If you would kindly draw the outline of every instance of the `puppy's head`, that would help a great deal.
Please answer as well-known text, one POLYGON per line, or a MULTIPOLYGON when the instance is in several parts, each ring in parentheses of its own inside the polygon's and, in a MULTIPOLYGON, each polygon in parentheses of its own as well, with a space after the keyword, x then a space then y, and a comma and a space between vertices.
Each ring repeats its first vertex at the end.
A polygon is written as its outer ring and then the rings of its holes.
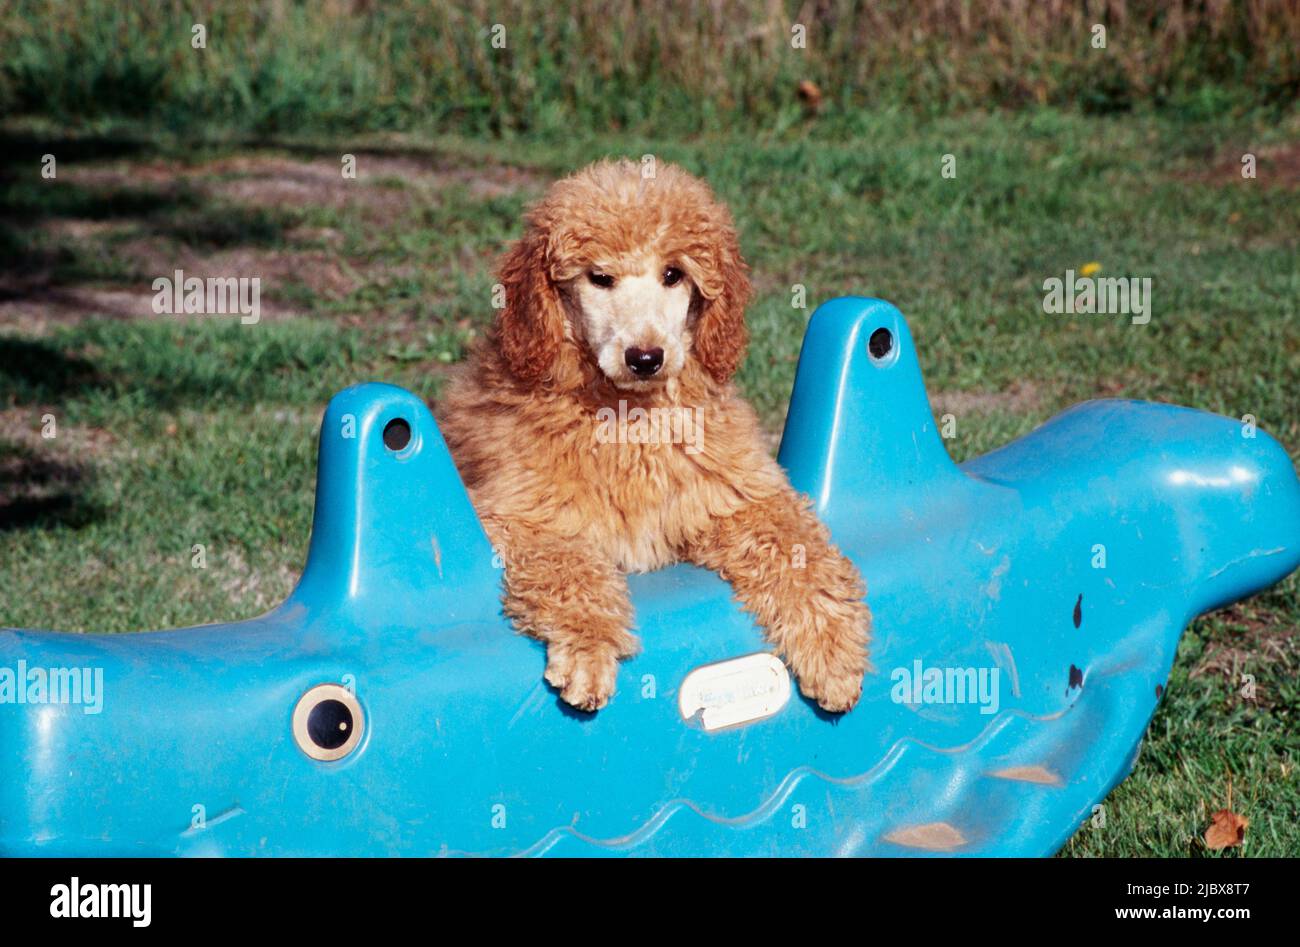
POLYGON ((507 253, 500 272, 506 300, 496 328, 496 341, 510 369, 521 380, 564 387, 581 383, 583 364, 594 367, 620 390, 651 390, 678 376, 693 358, 719 383, 732 376, 743 355, 746 339, 743 314, 751 289, 730 214, 703 182, 675 166, 658 163, 650 169, 627 161, 599 162, 558 183, 528 213, 526 234, 507 253))

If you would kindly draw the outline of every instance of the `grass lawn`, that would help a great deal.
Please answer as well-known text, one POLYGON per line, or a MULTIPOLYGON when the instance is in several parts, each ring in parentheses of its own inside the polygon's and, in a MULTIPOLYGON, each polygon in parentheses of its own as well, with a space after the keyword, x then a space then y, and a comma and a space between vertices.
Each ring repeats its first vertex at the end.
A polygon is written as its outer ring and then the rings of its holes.
MULTIPOLYGON (((386 136, 325 144, 311 139, 170 141, 114 125, 86 133, 32 124, 0 126, 0 625, 117 632, 251 617, 277 604, 292 588, 306 550, 313 495, 317 425, 329 395, 358 380, 393 381, 436 401, 443 373, 491 318, 492 259, 519 229, 521 209, 554 177, 602 154, 655 155, 705 175, 734 210, 759 293, 749 315, 754 340, 739 382, 777 435, 807 317, 819 300, 850 293, 887 297, 909 317, 936 412, 956 415, 958 436, 948 444, 960 461, 1008 441, 1078 400, 1109 395, 1177 402, 1237 417, 1250 414, 1300 457, 1300 146, 1300 121, 1201 125, 1137 115, 1091 118, 1044 110, 928 120, 888 113, 758 135, 659 140, 631 136, 485 141, 386 136), (1153 278, 1151 324, 1133 327, 1125 317, 1045 315, 1042 281, 1095 260, 1107 275, 1153 278), (261 276, 262 323, 153 315, 151 281, 180 267, 188 275, 261 276), (341 178, 341 150, 357 155, 357 180, 341 178), (1242 153, 1258 156, 1258 178, 1241 179, 1242 153), (808 309, 791 307, 792 285, 806 286, 808 309), (45 153, 58 159, 56 179, 39 176, 45 153), (956 157, 956 178, 940 176, 943 155, 956 157), (206 547, 206 569, 191 566, 193 545, 206 547), (54 415, 57 437, 42 438, 43 416, 54 415)), ((1300 638, 1300 585, 1295 576, 1253 600, 1198 620, 1188 632, 1135 773, 1105 803, 1105 826, 1086 825, 1063 851, 1068 855, 1201 855, 1209 813, 1227 803, 1252 820, 1241 855, 1300 853, 1300 638), (1256 699, 1241 698, 1242 674, 1255 676, 1256 699)))

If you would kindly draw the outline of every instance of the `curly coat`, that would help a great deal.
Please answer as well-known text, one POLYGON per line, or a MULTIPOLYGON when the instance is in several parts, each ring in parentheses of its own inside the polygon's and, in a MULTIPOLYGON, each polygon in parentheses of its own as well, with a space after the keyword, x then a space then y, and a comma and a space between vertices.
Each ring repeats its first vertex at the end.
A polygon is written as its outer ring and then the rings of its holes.
POLYGON ((603 162, 556 183, 527 215, 525 235, 509 249, 499 269, 506 302, 493 329, 454 379, 439 409, 440 426, 489 537, 505 563, 504 610, 518 628, 547 644, 546 678, 572 706, 591 711, 604 706, 614 691, 618 660, 638 651, 625 574, 687 561, 719 572, 798 678, 802 692, 831 712, 849 711, 859 698, 867 658, 870 618, 862 579, 764 446, 755 413, 730 383, 747 346, 744 312, 752 291, 730 214, 704 183, 676 167, 660 165, 650 180, 631 162, 603 162), (642 391, 620 388, 605 377, 577 325, 571 288, 596 262, 641 254, 676 262, 692 284, 684 367, 671 382, 642 391), (600 409, 617 410, 620 399, 632 407, 694 409, 703 422, 703 435, 694 453, 679 443, 610 443, 597 436, 600 409))

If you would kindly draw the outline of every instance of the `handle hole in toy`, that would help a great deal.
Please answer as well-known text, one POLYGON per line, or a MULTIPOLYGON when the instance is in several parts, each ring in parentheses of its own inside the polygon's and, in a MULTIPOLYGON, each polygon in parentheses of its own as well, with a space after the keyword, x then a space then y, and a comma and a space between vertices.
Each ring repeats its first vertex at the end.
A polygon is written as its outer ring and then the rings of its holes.
POLYGON ((294 709, 292 727, 295 741, 301 750, 312 759, 329 762, 341 759, 351 753, 360 743, 365 727, 364 714, 355 696, 345 688, 336 684, 322 684, 308 690, 299 700, 294 709))
POLYGON ((398 453, 407 447, 411 439, 411 429, 409 423, 404 418, 395 418, 386 425, 383 432, 383 442, 388 449, 398 453))
POLYGON ((894 341, 892 332, 888 328, 881 327, 873 331, 868 340, 868 351, 872 359, 878 362, 882 362, 888 358, 894 349, 894 341))

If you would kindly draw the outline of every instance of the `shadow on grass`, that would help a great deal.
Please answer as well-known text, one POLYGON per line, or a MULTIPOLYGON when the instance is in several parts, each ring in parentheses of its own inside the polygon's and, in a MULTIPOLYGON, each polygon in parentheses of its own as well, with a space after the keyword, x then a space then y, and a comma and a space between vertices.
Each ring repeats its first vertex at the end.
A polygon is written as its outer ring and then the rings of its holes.
MULTIPOLYGON (((0 332, 0 407, 67 406, 85 401, 109 417, 173 411, 191 406, 262 401, 318 403, 321 384, 308 383, 324 370, 345 377, 355 344, 331 326, 262 326, 253 334, 241 326, 132 318, 139 312, 128 299, 152 292, 153 277, 171 274, 166 264, 185 247, 206 250, 278 243, 294 211, 226 205, 167 169, 166 162, 176 154, 143 140, 114 136, 39 135, 7 129, 0 122, 0 302, 54 324, 52 331, 37 338, 0 332), (141 264, 113 253, 119 235, 152 243, 160 273, 135 272, 141 264), (45 155, 54 155, 58 177, 47 179, 41 175, 45 155), (99 161, 102 170, 89 175, 71 171, 99 161)), ((49 450, 43 442, 0 441, 0 532, 82 527, 105 516, 95 500, 95 467, 66 452, 49 450)))
MULTIPOLYGON (((271 142, 276 149, 302 161, 323 160, 338 163, 340 150, 351 151, 362 158, 371 157, 411 161, 432 172, 465 168, 465 160, 454 151, 431 143, 391 143, 379 141, 366 141, 349 148, 329 147, 299 140, 287 139, 271 142)), ((545 176, 551 172, 541 166, 522 162, 517 163, 512 157, 509 167, 524 176, 535 174, 545 176)), ((248 144, 266 146, 267 142, 261 141, 248 144)))
POLYGON ((35 250, 30 235, 36 224, 48 218, 71 218, 105 220, 144 216, 162 212, 173 206, 174 198, 164 193, 129 187, 90 189, 42 176, 47 154, 55 158, 55 170, 78 162, 146 157, 149 153, 146 143, 125 138, 53 136, 45 139, 0 128, 0 251, 7 255, 8 270, 24 270, 47 265, 47 254, 35 250))
POLYGON ((79 529, 103 517, 104 510, 90 498, 93 475, 88 466, 67 463, 10 443, 0 442, 0 532, 33 529, 47 529, 59 526, 79 529))
POLYGON ((283 404, 316 405, 350 380, 358 353, 356 333, 326 323, 263 325, 254 330, 236 323, 201 323, 137 322, 98 320, 60 330, 49 338, 29 339, 0 335, 0 389, 10 404, 33 406, 59 404, 90 398, 109 410, 138 415, 142 411, 168 412, 196 406, 247 405, 269 400, 283 404))
POLYGON ((102 382, 92 364, 84 359, 70 355, 48 342, 0 335, 0 382, 10 400, 18 404, 60 403, 69 397, 101 386, 102 382))
POLYGON ((56 173, 80 163, 126 159, 142 161, 170 157, 146 141, 125 137, 37 136, 0 127, 0 256, 6 264, 0 279, 0 300, 26 300, 58 288, 105 278, 115 281, 138 278, 122 271, 105 271, 102 254, 88 253, 83 240, 51 241, 40 225, 54 219, 100 222, 137 222, 144 237, 206 249, 218 249, 242 245, 265 246, 281 242, 288 225, 287 215, 260 207, 229 206, 212 200, 183 180, 151 185, 130 181, 131 171, 123 171, 120 179, 91 187, 41 175, 48 155, 54 157, 56 173))

